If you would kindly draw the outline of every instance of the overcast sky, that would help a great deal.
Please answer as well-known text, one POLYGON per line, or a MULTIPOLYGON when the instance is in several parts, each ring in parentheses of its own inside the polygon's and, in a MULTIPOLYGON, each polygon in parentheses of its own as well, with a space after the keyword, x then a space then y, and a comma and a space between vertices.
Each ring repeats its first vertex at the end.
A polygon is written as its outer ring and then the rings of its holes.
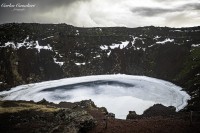
POLYGON ((200 25, 200 0, 0 0, 0 23, 21 22, 26 22, 49 23, 65 23, 75 25, 73 26, 87 27, 112 26, 125 26, 129 27, 148 26, 152 25, 157 26, 182 27, 195 26, 200 25), (35 5, 35 7, 31 7, 23 8, 16 7, 17 4, 24 5, 35 5), (11 5, 16 5, 13 8, 9 7, 4 7, 4 5, 11 5))

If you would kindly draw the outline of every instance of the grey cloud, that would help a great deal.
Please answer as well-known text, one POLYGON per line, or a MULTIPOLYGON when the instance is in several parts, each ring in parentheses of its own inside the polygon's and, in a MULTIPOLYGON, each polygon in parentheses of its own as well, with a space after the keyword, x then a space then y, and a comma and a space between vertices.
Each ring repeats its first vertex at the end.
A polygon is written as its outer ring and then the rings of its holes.
POLYGON ((165 25, 173 26, 174 25, 178 25, 180 28, 180 26, 183 27, 191 25, 189 24, 194 24, 192 25, 197 26, 198 20, 195 21, 195 20, 196 19, 191 16, 187 15, 187 13, 179 13, 174 15, 173 15, 166 18, 165 23, 165 25))
POLYGON ((160 3, 166 3, 169 2, 167 3, 171 2, 180 1, 184 1, 182 0, 152 0, 160 3))
POLYGON ((85 2, 90 1, 92 0, 14 0, 16 1, 10 0, 2 0, 0 3, 0 4, 4 3, 8 4, 10 3, 15 4, 19 3, 24 4, 30 3, 32 4, 36 4, 37 10, 41 11, 45 11, 52 10, 54 8, 58 8, 64 6, 66 7, 71 5, 72 3, 81 2, 79 1, 85 2))
POLYGON ((39 14, 51 11, 54 9, 60 8, 62 7, 67 8, 72 4, 78 2, 88 2, 92 0, 14 0, 16 1, 10 0, 1 0, 0 2, 0 23, 17 22, 33 22, 38 21, 38 19, 42 20, 40 19, 42 18, 37 18, 37 14, 39 14), (1 6, 3 3, 16 5, 17 3, 24 4, 34 4, 37 6, 33 8, 28 8, 24 11, 13 11, 13 9, 11 8, 7 8, 1 7, 1 6))
POLYGON ((156 8, 142 7, 137 7, 139 8, 135 8, 131 10, 133 13, 136 13, 143 16, 152 16, 159 15, 165 13, 171 12, 174 10, 160 8, 156 8))
POLYGON ((190 4, 185 4, 176 8, 167 9, 165 8, 155 8, 145 7, 141 7, 133 8, 131 11, 134 13, 138 14, 142 16, 146 16, 150 17, 163 14, 176 12, 180 12, 190 10, 200 10, 200 3, 188 3, 190 4))
POLYGON ((200 10, 200 3, 188 3, 190 4, 186 4, 181 7, 182 10, 200 10))
POLYGON ((150 6, 146 3, 142 3, 142 1, 138 0, 139 4, 143 4, 143 7, 135 7, 138 5, 132 5, 127 8, 131 0, 101 0, 103 1, 95 0, 0 0, 0 24, 4 23, 19 22, 23 22, 27 23, 31 22, 44 23, 66 23, 71 24, 77 26, 110 26, 125 25, 130 27, 141 26, 145 26, 147 23, 151 25, 163 26, 164 25, 169 26, 169 22, 167 22, 170 17, 171 21, 171 26, 180 26, 178 19, 187 21, 181 21, 182 25, 192 25, 198 23, 200 16, 196 13, 200 12, 200 2, 192 3, 186 0, 149 0, 154 5, 156 1, 159 6, 157 8, 153 7, 147 7, 150 6), (18 3, 25 4, 36 4, 36 8, 28 8, 23 11, 11 11, 11 8, 5 8, 1 7, 1 3, 10 3, 14 4, 18 3), (156 20, 153 16, 160 16, 156 20), (189 13, 186 11, 194 12, 194 14, 189 13), (130 21, 130 19, 134 19, 137 21, 130 21), (129 10, 131 10, 133 14, 130 14, 129 10), (141 17, 145 19, 136 19, 141 17), (101 7, 96 8, 99 4, 101 7), (179 16, 173 16, 179 14, 179 16), (176 1, 181 1, 177 3, 176 1), (194 20, 190 22, 189 20, 194 20), (124 5, 122 4, 119 3, 124 3, 124 5))
POLYGON ((33 1, 35 2, 38 8, 37 9, 43 12, 51 10, 55 8, 63 7, 67 7, 66 8, 72 4, 73 3, 79 2, 83 2, 92 1, 90 0, 37 0, 33 1))

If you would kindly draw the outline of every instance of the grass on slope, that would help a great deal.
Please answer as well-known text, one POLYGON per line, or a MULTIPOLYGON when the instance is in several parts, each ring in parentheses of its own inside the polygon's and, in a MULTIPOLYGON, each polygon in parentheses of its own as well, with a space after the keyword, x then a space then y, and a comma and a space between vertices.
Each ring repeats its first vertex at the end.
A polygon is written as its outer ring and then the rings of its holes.
POLYGON ((32 110, 36 111, 49 112, 55 112, 59 110, 59 108, 52 107, 52 106, 37 104, 29 102, 21 102, 17 101, 19 102, 14 101, 10 102, 11 101, 0 101, 0 114, 5 113, 14 113, 22 111, 27 111, 32 110))

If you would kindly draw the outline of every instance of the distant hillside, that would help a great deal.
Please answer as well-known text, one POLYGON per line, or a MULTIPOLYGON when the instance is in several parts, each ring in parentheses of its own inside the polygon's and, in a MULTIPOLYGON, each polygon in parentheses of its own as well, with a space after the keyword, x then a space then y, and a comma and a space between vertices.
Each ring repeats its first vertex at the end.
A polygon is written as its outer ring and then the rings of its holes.
POLYGON ((92 28, 86 28, 76 27, 65 24, 40 24, 34 23, 28 24, 24 23, 20 24, 14 23, 9 24, 4 24, 0 25, 0 88, 1 90, 22 84, 31 83, 68 77, 88 75, 109 74, 120 73, 134 75, 144 75, 158 78, 170 81, 184 88, 192 97, 188 108, 195 110, 200 109, 200 27, 182 28, 154 27, 153 26, 147 27, 130 28, 122 27, 92 28))

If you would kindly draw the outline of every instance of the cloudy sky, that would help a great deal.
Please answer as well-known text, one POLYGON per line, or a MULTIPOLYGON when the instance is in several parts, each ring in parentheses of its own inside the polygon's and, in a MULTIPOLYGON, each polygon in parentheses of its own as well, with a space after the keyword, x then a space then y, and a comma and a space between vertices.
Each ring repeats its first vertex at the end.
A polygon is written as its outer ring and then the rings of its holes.
POLYGON ((182 27, 195 26, 200 25, 200 0, 0 0, 0 23, 21 22, 26 22, 49 23, 65 23, 75 25, 73 26, 87 27, 112 26, 125 26, 130 27, 147 26, 151 25, 158 26, 182 27), (28 5, 34 5, 34 7, 28 7, 20 8, 19 5, 28 5), (6 5, 13 5, 16 7, 6 7, 6 5))

